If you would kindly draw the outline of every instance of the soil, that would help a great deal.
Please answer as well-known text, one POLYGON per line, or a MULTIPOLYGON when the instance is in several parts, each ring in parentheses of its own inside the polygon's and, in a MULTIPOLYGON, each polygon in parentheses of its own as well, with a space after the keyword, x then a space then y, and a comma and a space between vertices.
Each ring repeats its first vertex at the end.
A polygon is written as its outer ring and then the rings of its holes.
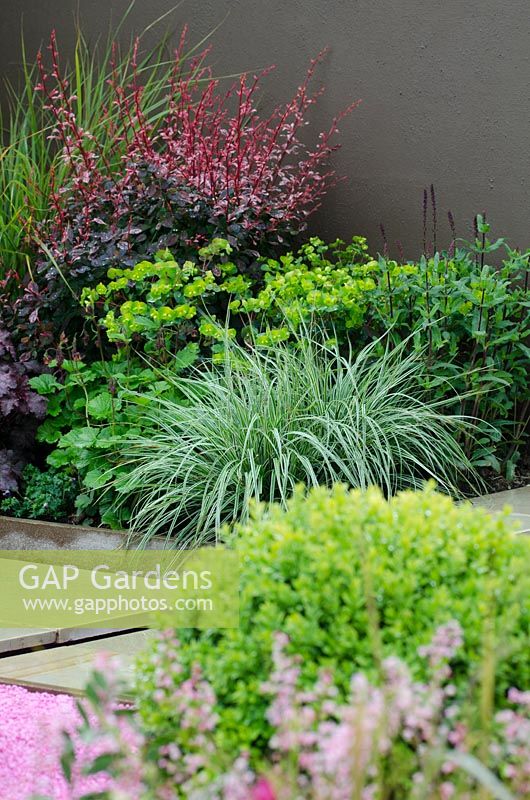
POLYGON ((492 469, 485 469, 481 471, 481 475, 486 485, 488 492, 493 493, 512 489, 521 488, 530 485, 530 442, 526 448, 516 466, 515 474, 512 479, 508 480, 505 476, 497 474, 492 469))

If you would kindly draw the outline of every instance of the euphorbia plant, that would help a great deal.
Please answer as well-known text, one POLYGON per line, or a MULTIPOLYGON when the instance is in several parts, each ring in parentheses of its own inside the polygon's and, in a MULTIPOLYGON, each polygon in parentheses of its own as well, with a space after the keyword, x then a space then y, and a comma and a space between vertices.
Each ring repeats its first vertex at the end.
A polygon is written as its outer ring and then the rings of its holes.
POLYGON ((258 344, 271 344, 288 339, 300 326, 309 325, 316 317, 328 333, 342 341, 347 332, 361 327, 369 291, 376 287, 368 272, 377 262, 370 262, 366 240, 362 237, 354 237, 350 245, 338 240, 329 245, 313 237, 296 252, 285 253, 278 259, 262 259, 262 276, 241 275, 232 259, 234 250, 227 240, 218 238, 198 250, 193 259, 175 259, 169 250, 158 251, 150 260, 143 260, 131 268, 110 268, 107 281, 82 289, 81 300, 96 329, 102 328, 110 342, 131 344, 168 361, 167 355, 188 339, 220 351, 226 333, 224 320, 229 320, 229 336, 242 333, 247 342, 254 333, 258 344))

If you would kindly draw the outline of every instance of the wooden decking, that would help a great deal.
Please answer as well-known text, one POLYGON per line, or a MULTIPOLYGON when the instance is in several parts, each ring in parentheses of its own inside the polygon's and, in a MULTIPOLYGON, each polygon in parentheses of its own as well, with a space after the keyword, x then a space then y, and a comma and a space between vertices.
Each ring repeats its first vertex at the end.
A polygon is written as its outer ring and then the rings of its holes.
POLYGON ((43 648, 14 655, 8 655, 0 658, 0 683, 13 683, 37 690, 82 695, 93 668, 96 655, 103 652, 119 658, 123 678, 128 685, 136 656, 147 646, 151 634, 148 630, 122 634, 75 643, 43 648))
POLYGON ((472 499, 473 504, 484 508, 492 513, 499 512, 508 506, 511 510, 511 516, 516 526, 516 530, 520 533, 530 534, 530 485, 525 487, 487 495, 472 499))

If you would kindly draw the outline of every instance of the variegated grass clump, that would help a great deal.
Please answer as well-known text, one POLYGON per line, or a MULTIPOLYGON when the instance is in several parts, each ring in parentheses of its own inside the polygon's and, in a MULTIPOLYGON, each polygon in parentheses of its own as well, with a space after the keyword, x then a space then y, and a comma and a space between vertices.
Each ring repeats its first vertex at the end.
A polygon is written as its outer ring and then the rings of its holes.
POLYGON ((423 367, 419 356, 406 354, 406 343, 378 358, 370 345, 352 359, 307 331, 292 344, 261 348, 227 341, 223 364, 197 368, 188 378, 173 377, 186 402, 163 400, 145 410, 143 433, 128 436, 121 443, 122 460, 130 469, 114 481, 122 500, 133 508, 131 532, 144 546, 155 534, 166 534, 179 548, 215 541, 223 524, 246 519, 251 500, 287 502, 297 484, 316 486, 341 482, 353 487, 379 486, 388 497, 403 488, 419 488, 426 479, 433 479, 443 491, 455 494, 473 472, 458 442, 458 431, 472 428, 470 421, 442 413, 439 403, 425 399, 420 386, 423 367))

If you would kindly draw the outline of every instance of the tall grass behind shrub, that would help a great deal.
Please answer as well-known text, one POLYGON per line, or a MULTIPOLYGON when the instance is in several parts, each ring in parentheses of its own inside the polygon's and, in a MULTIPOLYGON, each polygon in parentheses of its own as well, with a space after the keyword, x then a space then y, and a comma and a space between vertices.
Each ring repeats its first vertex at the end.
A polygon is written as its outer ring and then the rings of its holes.
MULTIPOLYGON (((184 38, 176 54, 168 55, 167 41, 163 35, 153 48, 142 50, 144 32, 121 52, 115 41, 133 5, 132 3, 118 27, 101 43, 90 44, 78 28, 73 58, 70 63, 61 63, 56 35, 52 32, 48 48, 33 61, 22 46, 22 86, 8 86, 8 110, 1 121, 2 141, 0 148, 0 279, 13 269, 22 278, 32 277, 28 255, 34 252, 40 223, 49 218, 54 196, 67 179, 71 168, 61 143, 57 142, 58 112, 42 84, 56 74, 61 77, 52 90, 61 94, 63 122, 67 114, 71 129, 81 133, 86 148, 95 164, 118 166, 127 142, 133 138, 141 122, 156 126, 167 112, 173 77, 176 69, 184 68, 192 54, 196 55, 195 68, 199 68, 203 58, 192 49, 184 53, 184 38), (135 105, 136 113, 124 114, 124 108, 135 105)), ((163 19, 164 15, 145 30, 151 29, 163 19)))
POLYGON ((24 102, 13 93, 11 97, 15 104, 12 114, 5 119, 0 119, 0 126, 5 146, 0 146, 0 280, 6 277, 9 272, 24 274, 28 268, 29 243, 27 235, 28 227, 39 223, 47 212, 46 199, 49 195, 53 160, 52 149, 45 135, 42 109, 38 108, 38 101, 34 98, 29 99, 27 107, 23 107, 24 102))
POLYGON ((125 436, 121 446, 124 462, 131 468, 114 482, 123 502, 132 507, 132 535, 141 533, 141 543, 145 545, 154 534, 166 533, 179 546, 189 546, 213 539, 221 524, 246 519, 250 500, 278 501, 284 506, 298 483, 309 486, 330 485, 338 481, 359 489, 377 484, 388 496, 403 488, 416 487, 432 477, 443 490, 458 494, 458 486, 470 473, 469 464, 455 438, 465 421, 460 417, 441 414, 437 402, 425 402, 419 389, 422 371, 421 358, 405 355, 404 345, 375 358, 373 346, 363 349, 355 359, 343 357, 337 349, 308 336, 298 336, 295 345, 258 348, 227 342, 223 366, 212 365, 185 379, 174 378, 187 404, 163 400, 146 410, 142 435, 125 436))

